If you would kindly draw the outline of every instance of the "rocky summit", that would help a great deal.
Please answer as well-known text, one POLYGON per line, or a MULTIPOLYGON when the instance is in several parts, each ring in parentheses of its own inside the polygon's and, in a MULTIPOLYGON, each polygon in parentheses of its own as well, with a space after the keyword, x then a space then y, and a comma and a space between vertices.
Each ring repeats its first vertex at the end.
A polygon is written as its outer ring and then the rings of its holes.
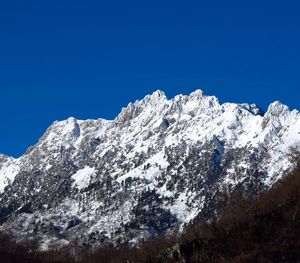
POLYGON ((74 118, 54 122, 40 139, 37 144, 29 148, 23 156, 17 159, 0 154, 0 230, 19 240, 30 238, 39 238, 42 248, 46 249, 53 244, 66 244, 73 242, 94 246, 110 242, 117 244, 135 244, 140 240, 153 236, 179 230, 187 223, 195 219, 206 219, 216 215, 226 196, 237 190, 245 195, 254 197, 261 192, 269 188, 293 167, 290 157, 294 150, 300 148, 300 113, 278 102, 273 102, 265 113, 254 104, 219 103, 215 96, 207 96, 199 89, 189 95, 178 95, 169 100, 162 91, 157 91, 141 100, 130 104, 112 121, 102 119, 92 120, 78 120, 74 118))

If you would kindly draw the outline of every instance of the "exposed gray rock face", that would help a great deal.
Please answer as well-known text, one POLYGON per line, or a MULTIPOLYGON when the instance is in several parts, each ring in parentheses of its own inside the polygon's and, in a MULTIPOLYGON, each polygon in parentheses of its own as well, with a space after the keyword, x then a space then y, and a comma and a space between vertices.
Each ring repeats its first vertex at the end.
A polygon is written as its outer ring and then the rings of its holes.
POLYGON ((288 157, 290 147, 298 147, 300 140, 300 113, 295 110, 291 111, 279 102, 272 103, 265 115, 256 105, 225 103, 220 105, 216 97, 204 95, 200 89, 187 96, 179 95, 169 101, 163 92, 157 91, 141 100, 130 104, 112 121, 100 119, 83 121, 72 118, 52 124, 41 139, 21 157, 16 159, 0 155, 0 230, 8 232, 16 238, 40 237, 45 248, 52 242, 67 243, 71 241, 93 245, 111 241, 115 243, 134 243, 143 238, 181 228, 184 224, 197 217, 210 217, 216 212, 223 196, 236 189, 241 189, 246 194, 254 196, 262 190, 267 189, 292 167, 288 157))

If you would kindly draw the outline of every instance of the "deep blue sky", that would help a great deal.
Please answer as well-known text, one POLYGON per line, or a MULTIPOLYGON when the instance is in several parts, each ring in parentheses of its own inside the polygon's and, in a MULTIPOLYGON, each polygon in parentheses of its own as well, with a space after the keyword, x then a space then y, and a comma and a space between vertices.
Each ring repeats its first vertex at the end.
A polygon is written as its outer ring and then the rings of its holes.
POLYGON ((198 88, 204 89, 205 93, 219 97, 220 101, 241 102, 255 102, 265 110, 271 101, 279 100, 293 108, 300 108, 300 7, 296 1, 181 1, 93 1, 59 0, 49 1, 12 0, 0 2, 0 89, 1 93, 0 114, 1 123, 0 136, 0 153, 18 156, 24 152, 28 146, 34 144, 52 122, 72 116, 82 119, 103 117, 110 119, 114 118, 123 106, 157 89, 164 90, 169 98, 179 93, 189 93, 198 88))

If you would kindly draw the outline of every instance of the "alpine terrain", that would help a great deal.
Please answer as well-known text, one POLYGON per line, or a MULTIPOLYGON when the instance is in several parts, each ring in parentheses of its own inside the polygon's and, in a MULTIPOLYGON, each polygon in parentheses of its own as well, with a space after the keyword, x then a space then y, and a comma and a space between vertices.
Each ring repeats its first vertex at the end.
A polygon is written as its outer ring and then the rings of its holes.
POLYGON ((215 215, 232 192, 239 191, 246 196, 255 197, 260 193, 268 189, 286 173, 292 169, 291 152, 300 147, 300 113, 278 102, 273 102, 265 113, 254 104, 219 103, 215 96, 207 96, 199 89, 189 95, 179 95, 169 100, 162 91, 157 91, 141 100, 130 104, 113 120, 78 120, 74 118, 54 122, 36 144, 28 149, 24 155, 16 159, 8 156, 0 155, 0 230, 19 240, 39 237, 43 250, 54 244, 66 244, 73 242, 95 246, 104 243, 112 242, 116 244, 135 244, 141 239, 182 229, 186 223, 196 219, 208 219, 215 215))

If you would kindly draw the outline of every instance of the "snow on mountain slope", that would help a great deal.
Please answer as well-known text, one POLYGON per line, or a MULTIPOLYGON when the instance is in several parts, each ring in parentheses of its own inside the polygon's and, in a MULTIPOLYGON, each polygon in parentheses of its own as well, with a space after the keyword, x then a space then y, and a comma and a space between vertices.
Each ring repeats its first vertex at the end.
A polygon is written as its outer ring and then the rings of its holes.
POLYGON ((254 104, 219 103, 217 97, 204 95, 203 91, 198 90, 188 95, 179 95, 169 100, 162 91, 157 91, 141 100, 128 104, 112 122, 101 119, 84 121, 73 118, 53 123, 39 141, 17 160, 0 155, 0 229, 18 238, 40 236, 48 246, 50 240, 64 243, 76 240, 81 243, 96 244, 111 241, 115 243, 133 243, 142 238, 180 228, 187 222, 196 218, 208 218, 215 214, 223 198, 235 189, 240 189, 246 194, 254 196, 268 188, 282 176, 284 172, 292 168, 289 158, 290 149, 300 147, 300 115, 297 110, 289 111, 288 107, 278 102, 272 103, 265 114, 254 104))
POLYGON ((0 155, 0 192, 4 192, 3 191, 5 187, 6 186, 12 183, 15 177, 18 173, 20 169, 19 170, 18 160, 4 156, 5 155, 0 155))

